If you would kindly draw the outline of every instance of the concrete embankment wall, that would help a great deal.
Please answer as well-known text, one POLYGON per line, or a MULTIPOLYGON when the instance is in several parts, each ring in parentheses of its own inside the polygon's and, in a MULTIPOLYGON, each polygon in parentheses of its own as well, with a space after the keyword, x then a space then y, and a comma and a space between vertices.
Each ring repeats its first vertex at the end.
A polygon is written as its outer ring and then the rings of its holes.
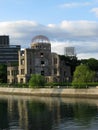
POLYGON ((51 89, 47 88, 46 89, 44 88, 39 89, 25 88, 4 88, 0 87, 0 96, 1 94, 16 95, 27 95, 31 96, 29 95, 34 96, 49 96, 53 97, 51 96, 60 97, 75 97, 86 98, 84 97, 91 98, 98 98, 98 88, 94 88, 80 89, 66 89, 58 88, 60 89, 49 88, 51 89))

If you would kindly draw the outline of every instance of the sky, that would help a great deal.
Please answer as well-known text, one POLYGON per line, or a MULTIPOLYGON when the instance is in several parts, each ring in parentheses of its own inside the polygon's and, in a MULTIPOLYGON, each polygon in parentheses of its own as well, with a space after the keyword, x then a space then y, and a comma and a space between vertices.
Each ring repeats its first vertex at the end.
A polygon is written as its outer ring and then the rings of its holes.
POLYGON ((10 39, 10 44, 13 45, 21 45, 22 48, 29 48, 33 38, 37 35, 44 35, 50 39, 52 50, 52 52, 55 52, 61 55, 64 55, 64 47, 75 47, 76 54, 79 60, 80 59, 84 59, 93 58, 98 59, 98 0, 0 0, 0 35, 9 35, 10 39))

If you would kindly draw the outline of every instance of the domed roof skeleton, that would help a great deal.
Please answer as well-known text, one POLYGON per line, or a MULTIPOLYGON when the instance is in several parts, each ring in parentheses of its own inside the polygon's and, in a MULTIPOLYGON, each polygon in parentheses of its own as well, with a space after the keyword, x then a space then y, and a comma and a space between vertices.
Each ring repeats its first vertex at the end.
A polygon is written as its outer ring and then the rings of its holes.
POLYGON ((49 39, 45 36, 41 35, 39 35, 35 36, 32 40, 32 43, 50 43, 49 39))

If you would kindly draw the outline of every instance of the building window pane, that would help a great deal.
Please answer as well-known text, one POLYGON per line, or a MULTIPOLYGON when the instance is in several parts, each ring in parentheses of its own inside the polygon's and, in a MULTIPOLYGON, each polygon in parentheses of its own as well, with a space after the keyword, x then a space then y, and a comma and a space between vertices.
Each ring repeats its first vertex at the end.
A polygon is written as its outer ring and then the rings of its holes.
POLYGON ((24 69, 21 69, 21 74, 24 74, 24 69))
POLYGON ((40 56, 43 57, 43 53, 40 53, 40 56))
POLYGON ((24 65, 24 59, 21 59, 21 65, 24 65))
POLYGON ((44 71, 41 71, 41 75, 44 75, 44 71))
POLYGON ((45 64, 45 62, 43 61, 41 61, 41 65, 44 66, 45 64))
POLYGON ((54 64, 57 64, 57 58, 54 58, 54 64))
POLYGON ((57 70, 58 69, 54 68, 54 74, 57 74, 57 70))
POLYGON ((10 75, 10 71, 7 71, 7 75, 10 75))

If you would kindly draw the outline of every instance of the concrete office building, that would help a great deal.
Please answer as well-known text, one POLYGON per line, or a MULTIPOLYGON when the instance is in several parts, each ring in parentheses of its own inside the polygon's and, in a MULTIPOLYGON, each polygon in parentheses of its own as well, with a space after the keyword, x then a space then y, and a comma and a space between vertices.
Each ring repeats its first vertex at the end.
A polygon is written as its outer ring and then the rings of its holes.
POLYGON ((76 56, 75 49, 74 47, 66 47, 65 46, 64 51, 65 56, 76 56))
MULTIPOLYGON (((17 78, 17 82, 20 83, 27 83, 29 80, 32 74, 39 74, 45 76, 47 82, 62 82, 66 81, 66 78, 69 77, 69 78, 71 77, 70 72, 70 67, 67 66, 63 60, 61 60, 59 55, 51 52, 51 44, 49 40, 46 36, 40 35, 36 36, 35 36, 32 41, 31 46, 30 48, 27 48, 23 50, 19 51, 18 55, 19 57, 19 62, 17 78)), ((11 83, 12 82, 11 77, 12 76, 13 78, 13 74, 8 77, 8 81, 11 83)), ((12 68, 8 67, 8 74, 11 69, 12 68)), ((15 79, 12 81, 16 81, 15 79)), ((11 72, 9 73, 11 74, 11 72)))
POLYGON ((9 36, 5 35, 1 35, 3 36, 0 36, 0 47, 3 46, 1 47, 8 46, 9 46, 9 36))
POLYGON ((9 42, 10 44, 9 40, 9 36, 3 35, 4 36, 0 36, 0 64, 5 63, 7 64, 10 63, 18 62, 18 52, 20 49, 20 45, 10 45, 9 42))

